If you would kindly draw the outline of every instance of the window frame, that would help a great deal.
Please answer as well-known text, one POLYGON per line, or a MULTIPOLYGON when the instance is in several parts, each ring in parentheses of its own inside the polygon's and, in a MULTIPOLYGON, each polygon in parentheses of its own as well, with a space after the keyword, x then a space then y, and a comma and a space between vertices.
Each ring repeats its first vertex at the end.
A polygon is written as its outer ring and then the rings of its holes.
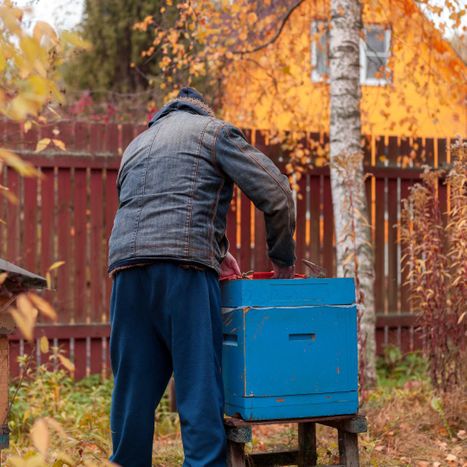
POLYGON ((378 23, 378 24, 366 24, 363 29, 366 36, 367 31, 372 28, 381 30, 384 32, 385 52, 378 52, 369 50, 366 40, 363 38, 360 39, 360 85, 383 86, 391 84, 392 80, 392 76, 389 70, 388 63, 392 53, 392 46, 391 42, 392 38, 392 32, 391 27, 385 24, 378 23), (372 57, 379 58, 383 57, 386 61, 386 77, 384 76, 380 78, 367 78, 368 62, 368 57, 372 57))
MULTIPOLYGON (((364 38, 360 38, 359 45, 359 49, 360 85, 385 86, 392 83, 392 73, 389 72, 388 62, 392 55, 392 30, 390 25, 383 23, 370 23, 363 26, 363 31, 365 35, 367 30, 373 28, 377 28, 384 31, 385 45, 385 52, 378 52, 370 51, 369 56, 375 57, 379 57, 383 56, 386 60, 387 77, 375 78, 366 78, 368 66, 368 58, 367 54, 368 50, 367 44, 364 38)), ((318 24, 321 23, 325 25, 328 35, 329 33, 329 22, 328 18, 316 17, 311 20, 310 28, 311 46, 310 50, 311 66, 311 81, 315 83, 329 83, 329 73, 325 74, 320 73, 317 69, 318 57, 318 42, 314 37, 318 32, 318 24)), ((329 39, 327 44, 328 48, 326 57, 329 71, 329 39)))

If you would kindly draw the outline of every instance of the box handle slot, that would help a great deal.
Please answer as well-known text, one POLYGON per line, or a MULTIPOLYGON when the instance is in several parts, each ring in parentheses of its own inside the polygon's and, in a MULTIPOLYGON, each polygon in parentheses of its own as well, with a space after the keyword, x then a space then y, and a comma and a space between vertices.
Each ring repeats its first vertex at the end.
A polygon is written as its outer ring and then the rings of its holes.
POLYGON ((308 340, 315 341, 316 339, 316 334, 314 333, 291 333, 293 334, 289 334, 289 340, 308 340))
POLYGON ((224 333, 223 336, 223 341, 224 345, 238 346, 238 335, 234 334, 228 334, 224 333))

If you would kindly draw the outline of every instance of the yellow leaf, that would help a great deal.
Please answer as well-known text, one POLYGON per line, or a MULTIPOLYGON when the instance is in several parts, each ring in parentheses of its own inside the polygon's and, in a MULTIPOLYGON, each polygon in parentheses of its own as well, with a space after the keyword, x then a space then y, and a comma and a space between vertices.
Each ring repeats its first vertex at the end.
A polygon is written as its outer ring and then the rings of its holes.
POLYGON ((35 152, 39 152, 43 150, 51 143, 51 139, 49 138, 44 138, 40 140, 37 143, 35 152))
POLYGON ((55 146, 64 151, 66 151, 66 147, 64 142, 61 140, 57 139, 53 139, 52 141, 55 146))
POLYGON ((57 269, 65 264, 65 261, 55 261, 48 269, 48 271, 51 271, 57 269))
POLYGON ((73 372, 75 371, 75 366, 68 358, 64 356, 59 354, 58 357, 61 363, 68 371, 73 372))
POLYGON ((31 439, 36 449, 44 456, 46 456, 48 450, 49 444, 49 431, 46 423, 43 418, 36 420, 31 429, 30 432, 31 439))
POLYGON ((40 349, 42 353, 48 353, 49 351, 49 342, 46 336, 42 336, 40 339, 40 349))
POLYGON ((58 38, 56 33, 52 26, 45 22, 41 21, 37 21, 34 28, 33 32, 33 36, 36 40, 40 42, 43 37, 47 37, 53 44, 58 44, 58 38))
POLYGON ((39 176, 40 172, 35 169, 33 165, 23 160, 18 156, 12 152, 8 150, 0 148, 0 160, 4 161, 7 165, 11 167, 21 175, 26 177, 39 176))
POLYGON ((23 127, 24 132, 27 133, 32 127, 32 123, 29 119, 28 121, 24 122, 23 127))
POLYGON ((16 324, 18 328, 25 338, 29 341, 33 341, 33 330, 35 322, 35 319, 31 316, 23 313, 19 310, 13 307, 10 307, 9 311, 16 324))
POLYGON ((58 320, 57 319, 57 313, 49 303, 41 297, 35 294, 30 292, 27 296, 33 305, 45 316, 54 321, 58 320))
POLYGON ((6 272, 4 272, 0 274, 0 285, 2 285, 4 283, 8 276, 8 273, 6 272))

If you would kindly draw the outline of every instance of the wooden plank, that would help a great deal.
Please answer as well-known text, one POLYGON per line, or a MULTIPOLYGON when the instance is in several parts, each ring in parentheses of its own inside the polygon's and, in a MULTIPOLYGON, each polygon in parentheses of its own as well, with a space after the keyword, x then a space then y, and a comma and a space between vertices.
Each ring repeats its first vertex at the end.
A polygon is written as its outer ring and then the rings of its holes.
MULTIPOLYGON (((99 340, 103 337, 109 337, 110 333, 110 326, 108 323, 104 324, 95 323, 85 324, 43 324, 41 323, 36 326, 34 330, 34 337, 40 337, 43 335, 50 339, 56 338, 60 340, 68 340, 72 337, 76 339, 84 339, 87 337, 94 339, 99 340)), ((8 337, 12 341, 18 341, 21 337, 20 333, 17 329, 8 337)))
POLYGON ((86 339, 81 338, 80 340, 75 338, 74 343, 74 360, 73 362, 75 366, 75 370, 73 375, 75 379, 79 380, 86 376, 86 366, 87 362, 86 359, 86 339))
POLYGON ((321 424, 332 427, 345 432, 358 434, 359 433, 363 433, 368 431, 368 425, 367 418, 362 415, 355 415, 357 416, 340 421, 324 421, 320 422, 321 424))
POLYGON ((277 451, 269 452, 253 453, 248 455, 248 460, 252 459, 251 460, 253 466, 269 466, 292 465, 298 465, 298 451, 294 450, 295 451, 277 451))
POLYGON ((324 224, 323 246, 322 244, 323 254, 322 264, 326 271, 328 277, 334 277, 336 273, 335 260, 334 237, 333 209, 331 191, 331 185, 329 176, 323 179, 323 204, 322 209, 324 224))
POLYGON ((398 292, 399 288, 398 279, 398 265, 399 261, 397 243, 397 213, 398 201, 397 197, 398 193, 398 184, 397 179, 388 179, 387 184, 387 212, 388 216, 387 225, 387 235, 388 271, 387 282, 385 290, 386 296, 386 301, 388 305, 388 310, 392 311, 400 311, 399 307, 398 292))
POLYGON ((307 226, 306 222, 307 200, 307 179, 305 175, 298 183, 299 189, 297 194, 296 213, 296 255, 297 259, 296 264, 296 272, 304 274, 305 270, 302 260, 307 258, 306 230, 307 226))
POLYGON ((272 268, 272 266, 268 256, 268 251, 266 239, 266 231, 264 218, 264 214, 259 210, 255 208, 255 215, 254 248, 252 252, 254 259, 253 265, 255 271, 270 271, 272 268))
POLYGON ((57 217, 57 228, 58 240, 57 245, 58 251, 58 261, 66 261, 64 265, 56 271, 56 281, 57 309, 59 316, 60 322, 68 322, 72 313, 74 306, 73 298, 74 294, 71 286, 73 271, 72 243, 71 208, 71 169, 59 168, 58 173, 57 217))
POLYGON ((74 224, 74 272, 73 272, 75 296, 74 297, 75 310, 73 317, 74 322, 86 322, 87 311, 86 276, 86 265, 88 264, 87 251, 87 237, 86 233, 87 225, 87 216, 86 212, 87 204, 87 183, 86 179, 87 175, 86 170, 80 169, 75 169, 74 174, 74 191, 73 195, 74 217, 73 226, 74 224))
POLYGON ((243 272, 250 271, 252 266, 251 263, 251 227, 250 223, 251 215, 250 210, 254 208, 250 200, 242 193, 240 202, 241 216, 240 220, 241 226, 241 232, 240 239, 241 247, 238 253, 238 258, 240 269, 243 272))
POLYGON ((106 137, 107 125, 103 123, 96 123, 91 126, 90 131, 90 150, 91 154, 99 154, 108 152, 106 149, 106 137))
POLYGON ((376 313, 382 313, 385 311, 384 290, 384 265, 385 257, 384 220, 385 198, 384 194, 385 190, 385 179, 377 178, 376 181, 376 204, 375 227, 375 309, 376 313))
POLYGON ((231 441, 227 441, 227 467, 246 467, 246 459, 244 447, 244 443, 238 443, 231 441))
MULTIPOLYGON (((92 338, 91 341, 91 351, 90 366, 90 370, 91 374, 102 374, 103 365, 102 338, 92 338)), ((109 331, 110 333, 110 326, 109 331)))
POLYGON ((295 418, 286 419, 264 420, 244 420, 240 418, 232 417, 226 417, 224 420, 224 425, 234 427, 239 427, 261 425, 281 424, 300 423, 306 423, 310 422, 315 423, 319 423, 323 424, 324 422, 333 421, 342 421, 349 420, 355 418, 356 414, 350 414, 346 415, 325 416, 317 417, 295 418))
POLYGON ((358 435, 353 433, 349 433, 344 431, 338 430, 338 442, 340 462, 342 464, 346 467, 359 467, 358 439, 358 435))
MULTIPOLYGON (((40 229, 41 233, 40 254, 38 267, 38 271, 41 275, 45 275, 50 267, 55 261, 54 254, 54 248, 56 232, 55 219, 56 221, 55 202, 55 182, 54 169, 43 169, 42 172, 43 177, 40 183, 41 195, 41 220, 40 229)), ((44 291, 42 295, 48 301, 55 307, 56 294, 51 291, 44 291)), ((45 320, 41 315, 40 322, 45 320)))
POLYGON ((36 177, 23 178, 24 196, 24 202, 23 206, 24 220, 21 224, 23 231, 23 240, 21 248, 22 265, 27 269, 34 273, 38 273, 37 258, 37 216, 38 208, 37 204, 38 198, 37 193, 38 185, 38 181, 36 177))
MULTIPOLYGON (((104 218, 105 226, 104 237, 105 253, 104 258, 107 258, 108 250, 108 241, 110 237, 113 226, 114 219, 118 205, 118 199, 116 186, 117 174, 117 170, 107 170, 106 173, 104 189, 105 194, 104 209, 104 218)), ((109 315, 108 304, 110 303, 111 287, 111 279, 106 275, 104 283, 103 281, 105 306, 102 312, 102 321, 109 321, 109 315)), ((105 270, 107 270, 106 261, 103 261, 105 270)))
POLYGON ((445 167, 448 163, 448 154, 447 141, 445 138, 441 138, 436 140, 437 147, 438 157, 438 165, 440 168, 445 167))
MULTIPOLYGON (((322 264, 320 238, 320 215, 321 193, 321 182, 322 180, 320 176, 309 175, 310 183, 310 256, 310 260, 318 264, 322 264)), ((327 274, 331 274, 330 270, 327 274)))
POLYGON ((106 241, 104 237, 104 211, 103 174, 102 170, 92 170, 90 176, 90 187, 91 191, 90 206, 90 255, 92 259, 90 263, 90 278, 91 284, 90 289, 91 295, 90 302, 91 306, 90 315, 91 322, 101 322, 105 319, 106 313, 104 309, 107 305, 104 299, 103 290, 104 288, 102 283, 106 280, 106 259, 105 255, 106 247, 106 241))
POLYGON ((107 123, 105 126, 105 134, 103 135, 104 139, 104 152, 109 153, 114 155, 118 155, 119 151, 119 129, 117 123, 107 123))
MULTIPOLYGON (((8 227, 7 234, 7 255, 5 259, 16 264, 19 260, 20 250, 20 225, 19 227, 20 211, 19 204, 9 203, 6 215, 6 223, 8 227)), ((14 193, 20 202, 20 178, 16 171, 8 167, 7 172, 7 186, 11 193, 14 193)))
MULTIPOLYGON (((406 283, 408 279, 407 261, 405 258, 402 262, 402 259, 407 252, 407 245, 405 241, 401 241, 401 266, 400 264, 401 271, 400 298, 400 312, 408 312, 411 310, 411 306, 409 298, 410 294, 409 288, 406 283)), ((402 201, 408 198, 411 185, 412 187, 413 181, 411 180, 401 180, 400 184, 401 184, 400 192, 401 202, 401 211, 402 209, 402 201)))
POLYGON ((439 164, 439 160, 435 160, 435 154, 434 139, 432 138, 426 138, 424 146, 425 156, 427 162, 431 167, 435 167, 438 162, 439 164))
POLYGON ((37 166, 44 167, 52 167, 77 168, 81 169, 92 168, 106 168, 118 170, 121 160, 121 156, 93 156, 86 153, 78 153, 75 155, 59 155, 44 152, 39 154, 29 153, 20 154, 23 159, 37 166))
MULTIPOLYGON (((75 141, 75 148, 80 151, 88 155, 90 151, 90 142, 91 136, 90 132, 91 132, 89 124, 86 122, 80 121, 76 121, 74 125, 75 141)), ((91 127, 92 129, 97 124, 92 124, 91 127)))
POLYGON ((129 143, 133 140, 134 136, 134 131, 135 129, 133 124, 132 124, 125 123, 121 125, 121 147, 119 148, 119 152, 122 153, 124 152, 129 143))
POLYGON ((298 444, 299 448, 298 453, 298 466, 301 467, 315 466, 317 462, 316 430, 316 426, 315 423, 310 422, 306 423, 298 423, 298 444))

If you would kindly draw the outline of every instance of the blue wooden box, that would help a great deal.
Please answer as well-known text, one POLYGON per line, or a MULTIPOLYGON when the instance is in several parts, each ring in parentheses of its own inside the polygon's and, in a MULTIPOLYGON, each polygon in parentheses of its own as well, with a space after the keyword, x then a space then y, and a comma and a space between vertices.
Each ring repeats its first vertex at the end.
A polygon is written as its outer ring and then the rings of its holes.
POLYGON ((261 420, 354 414, 358 409, 357 324, 354 283, 352 279, 337 279, 236 280, 222 282, 223 344, 223 374, 225 394, 225 413, 231 416, 239 415, 246 420, 261 420))

